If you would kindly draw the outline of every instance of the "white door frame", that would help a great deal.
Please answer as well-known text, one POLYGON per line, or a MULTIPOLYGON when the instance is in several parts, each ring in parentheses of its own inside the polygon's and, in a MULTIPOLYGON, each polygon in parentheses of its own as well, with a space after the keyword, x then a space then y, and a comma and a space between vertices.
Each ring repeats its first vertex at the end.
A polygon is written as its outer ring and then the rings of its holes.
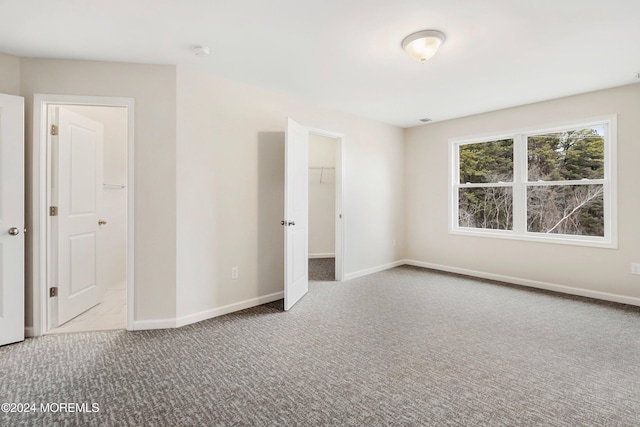
POLYGON ((127 330, 133 330, 135 298, 134 232, 134 98, 41 94, 34 94, 33 135, 33 159, 31 175, 32 179, 32 228, 29 232, 32 244, 31 256, 32 268, 32 330, 27 330, 28 336, 40 336, 48 330, 47 240, 48 208, 47 203, 48 191, 48 152, 47 148, 48 132, 47 116, 49 105, 73 105, 96 106, 127 107, 128 134, 127 139, 127 240, 127 330))
POLYGON ((345 224, 344 219, 345 215, 344 208, 344 156, 346 138, 344 134, 330 131, 312 128, 308 128, 309 133, 315 135, 332 138, 336 140, 336 157, 335 180, 335 211, 334 215, 335 227, 335 281, 344 281, 344 264, 345 244, 344 240, 345 230, 345 224))

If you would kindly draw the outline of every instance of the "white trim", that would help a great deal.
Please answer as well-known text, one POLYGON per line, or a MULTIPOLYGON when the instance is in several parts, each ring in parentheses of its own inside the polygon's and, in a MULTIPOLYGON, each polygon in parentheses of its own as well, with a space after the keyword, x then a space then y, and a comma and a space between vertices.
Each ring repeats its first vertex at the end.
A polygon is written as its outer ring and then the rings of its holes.
POLYGON ((361 277, 393 268, 406 264, 405 260, 400 260, 362 270, 347 274, 345 277, 345 280, 350 280, 361 277))
POLYGON ((468 236, 496 238, 547 243, 616 249, 618 244, 617 227, 618 216, 617 211, 617 114, 608 115, 569 121, 558 124, 531 127, 493 134, 485 134, 471 137, 453 138, 449 140, 448 208, 449 212, 448 225, 449 234, 468 236), (526 136, 564 131, 603 124, 606 128, 604 154, 605 167, 603 179, 529 182, 527 176, 526 136), (604 236, 580 236, 561 234, 528 232, 526 228, 526 191, 529 186, 552 186, 555 185, 602 185, 604 189, 603 199, 604 211, 604 236), (457 196, 460 188, 478 188, 493 187, 512 187, 513 202, 513 230, 499 230, 463 227, 459 226, 458 219, 459 202, 457 196), (485 183, 459 183, 459 147, 463 145, 501 140, 513 139, 513 160, 514 174, 512 182, 485 183))
POLYGON ((308 257, 310 258, 308 259, 325 258, 333 258, 335 257, 335 253, 313 253, 315 254, 309 253, 308 257))
POLYGON ((284 296, 284 292, 277 292, 271 294, 211 309, 175 318, 152 320, 135 321, 133 330, 166 329, 180 327, 235 312, 282 299, 284 296))
POLYGON ((47 291, 47 192, 47 111, 48 105, 81 105, 127 107, 128 147, 127 172, 128 198, 127 209, 127 330, 133 330, 135 313, 135 289, 134 240, 135 174, 134 111, 135 103, 133 98, 44 94, 34 94, 33 139, 32 187, 32 212, 33 230, 29 230, 33 244, 32 251, 32 305, 33 320, 32 336, 40 336, 47 331, 47 308, 48 304, 47 291))
POLYGON ((347 280, 344 270, 345 260, 345 246, 346 224, 344 220, 345 216, 344 192, 345 184, 345 154, 346 138, 345 134, 314 128, 307 128, 310 134, 336 139, 335 198, 335 211, 334 215, 335 221, 335 258, 335 277, 336 281, 340 281, 347 280))
POLYGON ((499 132, 490 132, 471 135, 458 138, 453 138, 449 141, 454 141, 461 144, 481 142, 492 140, 509 139, 518 134, 522 134, 529 135, 548 132, 558 132, 572 129, 583 124, 593 124, 604 123, 618 117, 617 114, 609 114, 592 117, 577 119, 558 123, 544 124, 519 128, 515 128, 499 132))
POLYGON ((618 247, 612 243, 603 240, 599 241, 588 236, 570 235, 551 234, 527 232, 525 235, 517 234, 510 230, 488 230, 477 228, 468 228, 464 230, 458 229, 449 231, 449 234, 462 236, 483 237, 511 240, 525 241, 542 243, 570 245, 611 249, 615 249, 618 247))
POLYGON ((449 266, 408 259, 404 259, 404 264, 419 267, 448 272, 497 281, 518 285, 534 288, 547 290, 561 293, 626 304, 640 306, 640 298, 578 288, 551 283, 520 278, 516 277, 497 274, 449 266))
POLYGON ((134 321, 132 329, 127 330, 139 331, 144 330, 167 329, 171 329, 176 328, 176 318, 170 318, 168 319, 142 320, 138 320, 134 321))
POLYGON ((254 307, 271 302, 279 300, 284 298, 284 292, 278 292, 255 298, 250 299, 227 305, 179 317, 176 320, 176 326, 179 327, 227 314, 254 307))

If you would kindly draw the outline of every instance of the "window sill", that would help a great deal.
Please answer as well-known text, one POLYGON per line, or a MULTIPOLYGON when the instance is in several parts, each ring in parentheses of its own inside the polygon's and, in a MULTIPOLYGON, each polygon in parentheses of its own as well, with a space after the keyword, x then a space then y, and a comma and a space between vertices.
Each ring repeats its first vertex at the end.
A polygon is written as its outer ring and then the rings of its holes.
POLYGON ((477 237, 492 238, 552 244, 557 244, 579 246, 610 249, 617 249, 618 247, 616 239, 597 238, 581 236, 559 235, 549 235, 540 233, 516 234, 512 231, 496 230, 468 229, 456 228, 449 230, 449 234, 455 235, 477 237))

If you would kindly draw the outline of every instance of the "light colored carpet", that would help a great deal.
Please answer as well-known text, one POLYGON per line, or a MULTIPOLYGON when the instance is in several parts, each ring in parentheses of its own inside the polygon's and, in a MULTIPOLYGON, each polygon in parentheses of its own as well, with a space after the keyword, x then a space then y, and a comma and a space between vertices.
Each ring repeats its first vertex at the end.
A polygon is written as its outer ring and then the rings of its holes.
POLYGON ((0 348, 0 402, 54 402, 99 403, 99 414, 0 414, 0 425, 193 426, 201 425, 292 426, 640 426, 640 309, 497 284, 410 267, 401 267, 342 283, 311 283, 310 293, 289 312, 281 312, 281 303, 269 304, 174 330, 132 332, 110 331, 47 336, 0 348))

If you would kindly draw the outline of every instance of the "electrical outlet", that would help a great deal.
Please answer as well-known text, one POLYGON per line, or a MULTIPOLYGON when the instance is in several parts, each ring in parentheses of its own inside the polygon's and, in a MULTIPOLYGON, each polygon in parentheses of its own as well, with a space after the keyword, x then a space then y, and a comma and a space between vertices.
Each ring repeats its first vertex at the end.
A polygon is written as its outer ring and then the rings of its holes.
POLYGON ((239 268, 237 267, 232 267, 231 276, 232 279, 238 279, 239 277, 239 268))
POLYGON ((640 263, 632 263, 631 266, 631 274, 636 275, 640 275, 640 263))

